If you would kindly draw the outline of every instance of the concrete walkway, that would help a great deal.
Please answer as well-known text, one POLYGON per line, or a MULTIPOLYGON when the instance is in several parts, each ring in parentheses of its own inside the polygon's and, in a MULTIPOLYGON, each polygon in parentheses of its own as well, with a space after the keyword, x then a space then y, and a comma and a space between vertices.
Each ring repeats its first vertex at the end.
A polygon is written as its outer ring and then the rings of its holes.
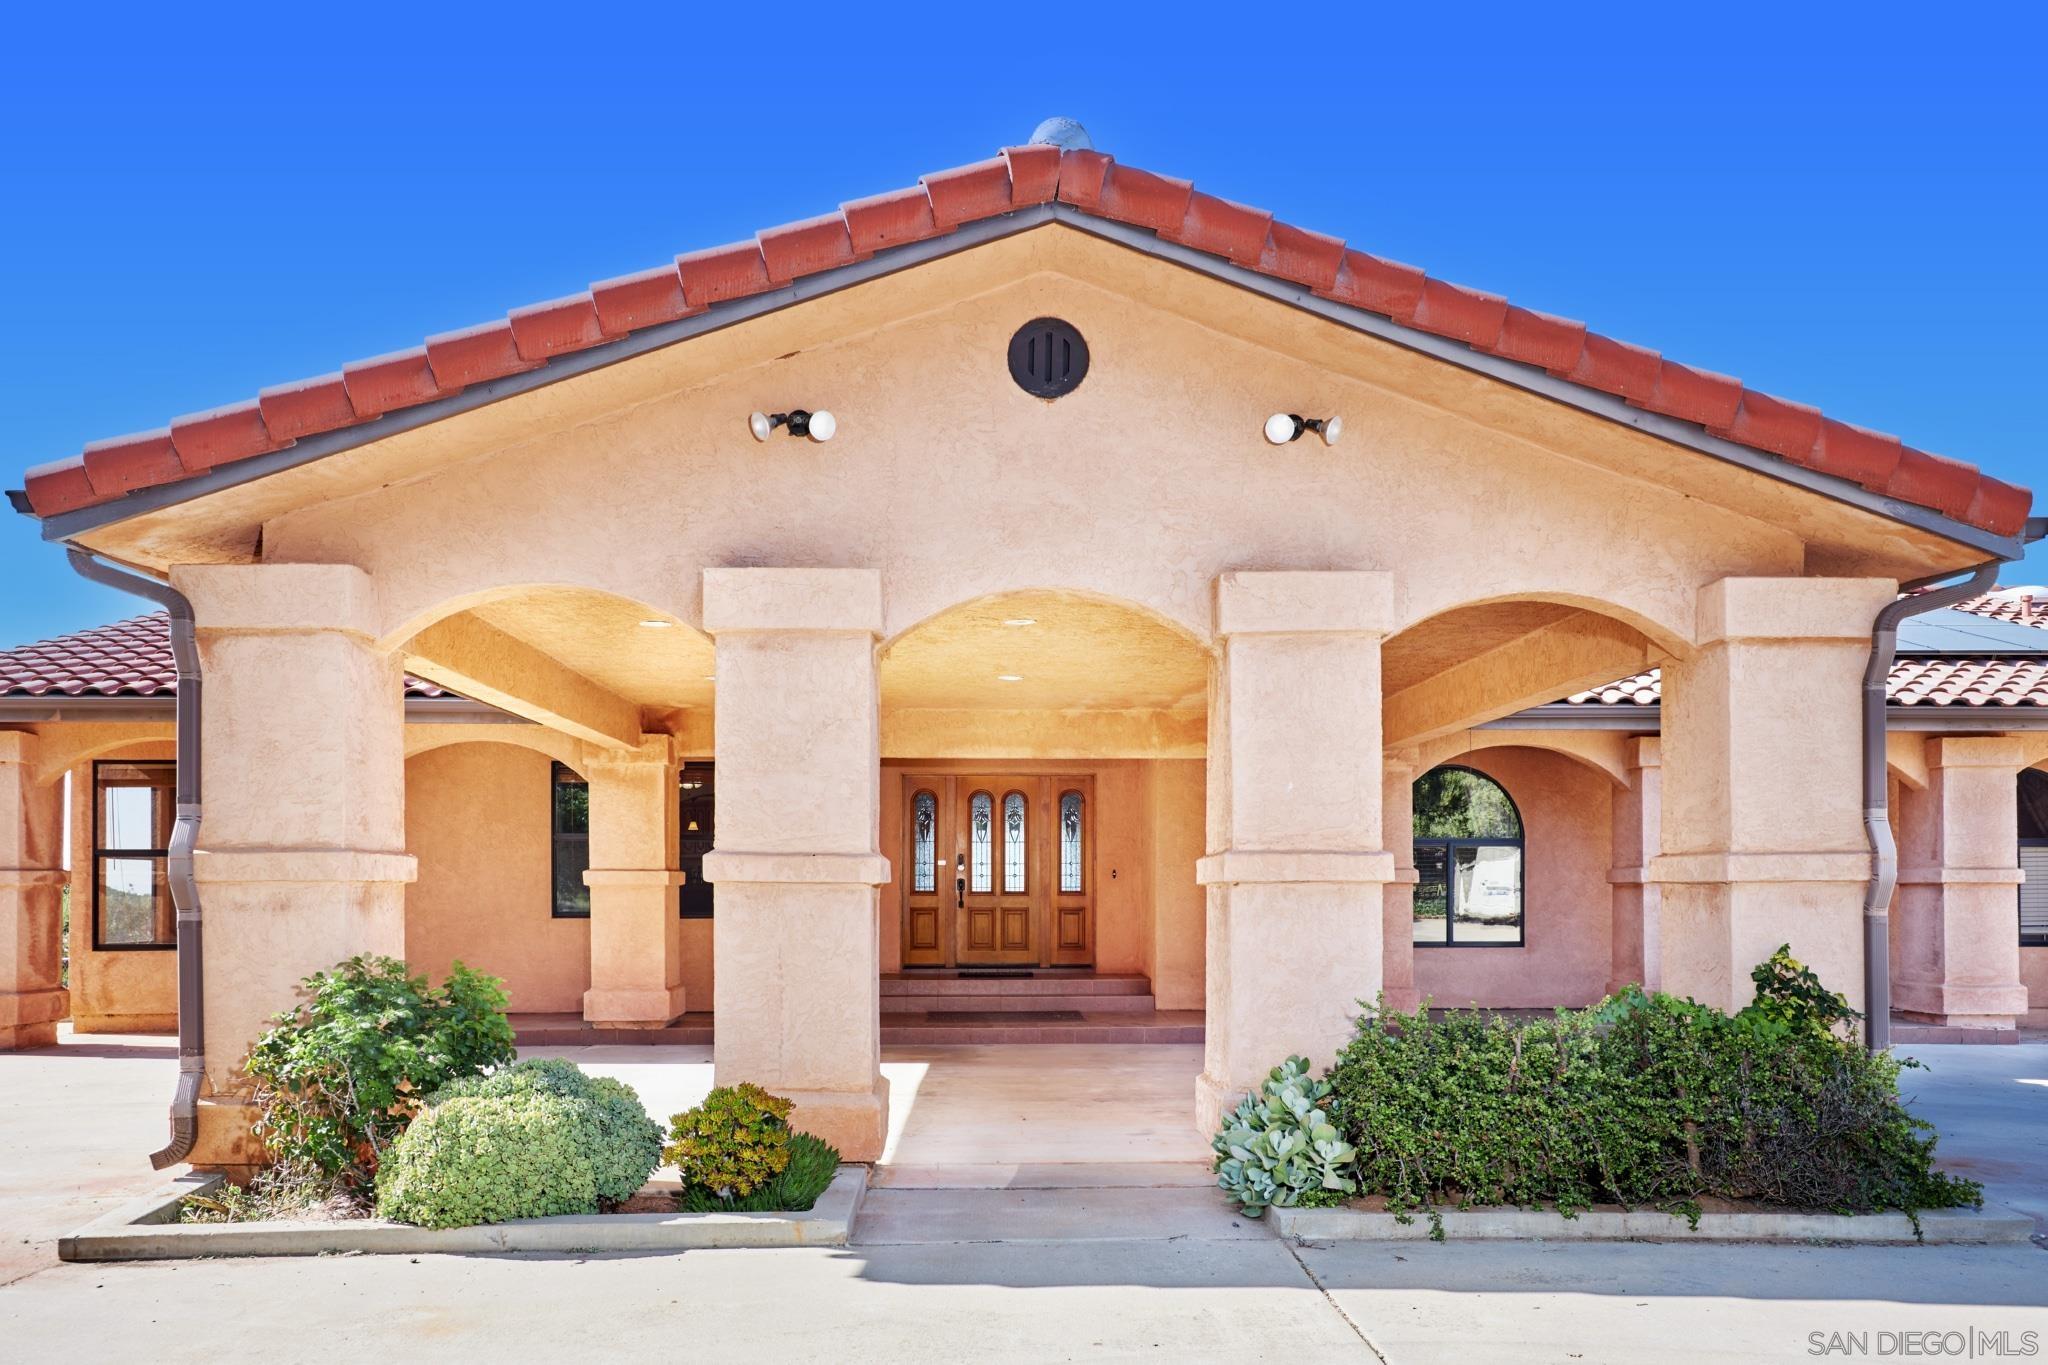
MULTIPOLYGON (((175 1063, 162 1039, 72 1041, 45 1053, 0 1055, 0 1217, 9 1283, 0 1288, 0 1348, 9 1359, 213 1361, 246 1353, 296 1360, 360 1360, 371 1353, 504 1360, 814 1359, 895 1362, 1146 1357, 1177 1361, 1806 1361, 1836 1333, 1866 1332, 1873 1359, 1885 1333, 1951 1330, 2048 1336, 2048 1256, 2033 1248, 1846 1248, 1527 1244, 1292 1247, 1220 1203, 1193 1159, 1202 1144, 1184 1125, 1192 1058, 1169 1048, 1114 1049, 1086 1058, 1049 1047, 887 1057, 903 1113, 852 1247, 628 1257, 396 1257, 68 1266, 54 1262, 54 1237, 152 1180, 143 1154, 159 1142, 175 1063)), ((1943 1141, 2010 1203, 2034 1197, 2044 1176, 2029 1130, 2048 1048, 1924 1048, 1933 1070, 1912 1075, 1917 1106, 1950 1130, 1943 1141)), ((655 1059, 637 1047, 632 1058, 569 1054, 639 1085, 658 1115, 709 1086, 709 1060, 655 1059)))

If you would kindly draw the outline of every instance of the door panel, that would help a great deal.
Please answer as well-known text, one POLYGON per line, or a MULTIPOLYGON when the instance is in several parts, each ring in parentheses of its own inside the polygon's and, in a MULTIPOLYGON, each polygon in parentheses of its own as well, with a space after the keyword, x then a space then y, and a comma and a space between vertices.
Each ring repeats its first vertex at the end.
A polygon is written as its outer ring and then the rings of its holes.
POLYGON ((902 960, 906 966, 989 965, 1089 965, 1093 959, 1093 779, 1035 775, 906 773, 903 788, 902 960))

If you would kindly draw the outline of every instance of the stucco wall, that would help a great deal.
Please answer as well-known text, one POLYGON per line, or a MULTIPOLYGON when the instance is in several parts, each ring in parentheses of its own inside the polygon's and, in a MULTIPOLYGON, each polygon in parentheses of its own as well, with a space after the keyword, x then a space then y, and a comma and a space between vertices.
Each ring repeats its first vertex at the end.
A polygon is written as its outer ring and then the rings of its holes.
POLYGON ((1206 897, 1194 876, 1195 863, 1205 851, 1206 764, 1199 760, 1163 760, 1144 764, 1151 821, 1149 886, 1153 912, 1153 929, 1145 969, 1152 982, 1157 1007, 1162 1010, 1203 1009, 1205 1001, 1206 897))
POLYGON ((2020 949, 2021 979, 2027 988, 2029 1000, 2028 1023, 2048 1025, 2048 947, 2024 947, 2020 949))
POLYGON ((1610 868, 1612 783, 1606 776, 1562 754, 1534 749, 1505 747, 1480 750, 1457 761, 1498 780, 1519 808, 1524 823, 1525 943, 1520 947, 1417 947, 1414 954, 1415 981, 1420 994, 1438 1007, 1477 1005, 1505 1008, 1588 1005, 1602 998, 1610 963, 1611 890, 1607 877, 1610 868))
MULTIPOLYGON (((92 915, 93 761, 85 761, 70 767, 70 797, 71 924, 69 937, 71 1017, 75 1031, 87 1033, 172 1032, 177 1028, 177 954, 168 947, 106 951, 94 949, 92 915)), ((96 755, 103 760, 160 760, 174 758, 175 744, 167 740, 152 740, 118 747, 96 755)))
POLYGON ((405 947, 408 965, 439 980, 455 960, 504 979, 515 1012, 579 1012, 590 981, 589 921, 552 917, 550 870, 550 760, 523 747, 486 742, 459 744, 418 754, 407 761, 406 848, 418 858, 418 876, 406 892, 405 947))

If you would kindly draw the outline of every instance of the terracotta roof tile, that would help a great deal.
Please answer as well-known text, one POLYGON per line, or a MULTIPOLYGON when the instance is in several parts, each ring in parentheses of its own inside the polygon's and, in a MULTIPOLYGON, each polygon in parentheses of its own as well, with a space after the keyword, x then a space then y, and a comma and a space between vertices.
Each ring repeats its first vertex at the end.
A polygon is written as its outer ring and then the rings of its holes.
MULTIPOLYGON (((1888 679, 1888 699, 1892 706, 2048 706, 2048 658, 1981 659, 1916 656, 1896 661, 1888 679)), ((1567 704, 1593 706, 1657 705, 1661 699, 1661 675, 1657 669, 1567 697, 1567 704)))
MULTIPOLYGON (((0 652, 0 696, 66 698, 171 696, 176 692, 175 667, 170 644, 168 616, 155 612, 0 652)), ((404 684, 405 696, 429 698, 456 695, 431 683, 408 675, 404 684)))
POLYGON ((1496 296, 1427 277, 1421 270, 1345 248, 1339 240, 1276 221, 1266 211, 1195 190, 1189 182, 1126 166, 1099 152, 1024 145, 969 165, 927 174, 917 186, 856 200, 823 217, 761 230, 754 240, 684 254, 666 266, 600 283, 585 294, 514 310, 508 319, 437 336, 426 346, 351 364, 340 374, 265 389, 257 400, 178 421, 170 432, 95 444, 87 460, 41 464, 27 478, 27 501, 43 518, 165 483, 314 434, 360 423, 618 336, 763 292, 884 250, 950 232, 962 224, 1054 200, 1312 290, 1322 297, 1565 376, 1576 383, 2003 536, 2022 530, 2032 495, 1967 466, 1827 418, 1808 406, 1746 389, 1738 381, 1664 360, 1654 351, 1587 331, 1583 325, 1516 308, 1496 296))

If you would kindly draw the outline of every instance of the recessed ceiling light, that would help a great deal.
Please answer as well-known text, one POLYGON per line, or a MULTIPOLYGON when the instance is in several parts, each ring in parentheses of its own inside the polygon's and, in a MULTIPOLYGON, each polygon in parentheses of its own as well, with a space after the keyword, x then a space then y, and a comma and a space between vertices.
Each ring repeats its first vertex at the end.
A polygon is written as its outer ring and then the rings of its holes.
POLYGON ((716 681, 716 674, 712 675, 702 675, 701 680, 706 681, 716 681))
POLYGON ((1009 674, 998 675, 997 680, 1005 682, 1018 682, 1022 681, 1021 675, 1009 674))
POLYGON ((1021 617, 1003 619, 1002 624, 1008 627, 1025 627, 1037 624, 1035 618, 1021 617))
POLYGON ((654 629, 666 629, 672 627, 673 622, 661 619, 645 619, 638 622, 640 627, 654 629))

